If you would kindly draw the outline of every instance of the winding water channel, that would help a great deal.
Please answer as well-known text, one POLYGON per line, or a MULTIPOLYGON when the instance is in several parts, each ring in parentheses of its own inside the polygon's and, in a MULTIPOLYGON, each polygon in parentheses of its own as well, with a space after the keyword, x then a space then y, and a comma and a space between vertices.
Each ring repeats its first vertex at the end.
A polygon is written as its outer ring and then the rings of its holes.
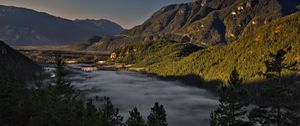
MULTIPOLYGON (((87 98, 98 96, 109 96, 111 99, 114 105, 120 109, 120 114, 124 116, 126 120, 129 112, 134 106, 138 107, 139 111, 141 112, 145 119, 149 113, 151 108, 155 102, 160 102, 158 103, 163 104, 167 112, 167 119, 170 126, 208 126, 210 113, 217 105, 217 101, 213 94, 206 90, 198 88, 186 86, 180 82, 174 81, 168 81, 160 80, 154 77, 150 77, 146 75, 133 72, 125 71, 101 71, 85 72, 77 70, 80 74, 76 74, 71 77, 73 81, 73 85, 79 89, 84 93, 87 98)), ((78 65, 71 65, 72 68, 78 68, 78 65)))

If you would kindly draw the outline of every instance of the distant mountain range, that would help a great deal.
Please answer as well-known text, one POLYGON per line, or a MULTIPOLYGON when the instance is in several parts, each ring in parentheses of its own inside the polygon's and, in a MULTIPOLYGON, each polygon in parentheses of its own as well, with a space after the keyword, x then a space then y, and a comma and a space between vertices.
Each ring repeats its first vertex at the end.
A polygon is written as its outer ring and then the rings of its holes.
POLYGON ((28 79, 36 75, 37 72, 41 72, 42 71, 42 67, 41 67, 35 62, 31 60, 22 54, 15 50, 10 47, 2 41, 0 41, 0 74, 4 74, 2 72, 5 74, 14 74, 20 78, 17 79, 28 79))
POLYGON ((103 50, 109 50, 138 42, 158 40, 171 40, 183 42, 189 42, 201 46, 207 46, 230 43, 234 41, 259 27, 268 23, 273 20, 293 13, 299 11, 300 7, 300 1, 294 0, 199 0, 189 3, 171 5, 164 7, 155 13, 147 20, 143 24, 123 32, 117 36, 104 37, 99 42, 92 45, 94 49, 103 50))
POLYGON ((75 22, 80 23, 86 23, 95 25, 96 27, 103 30, 106 34, 111 35, 115 35, 121 33, 124 29, 118 24, 108 20, 104 19, 96 20, 92 19, 80 20, 76 19, 78 20, 75 20, 75 22))
POLYGON ((116 35, 123 31, 123 28, 119 25, 115 23, 108 20, 70 20, 58 17, 45 13, 29 9, 9 6, 4 6, 0 5, 0 39, 6 41, 10 45, 43 45, 64 44, 68 44, 73 43, 85 38, 95 35, 103 36, 112 35, 116 35))

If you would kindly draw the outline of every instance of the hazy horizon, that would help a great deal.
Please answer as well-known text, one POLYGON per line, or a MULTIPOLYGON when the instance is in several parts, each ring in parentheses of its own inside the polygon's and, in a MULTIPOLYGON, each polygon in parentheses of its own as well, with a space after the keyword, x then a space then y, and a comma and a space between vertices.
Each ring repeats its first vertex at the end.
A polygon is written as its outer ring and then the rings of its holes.
POLYGON ((155 12, 161 8, 161 7, 166 6, 172 4, 188 2, 193 1, 191 0, 142 0, 144 1, 138 0, 95 0, 88 0, 84 1, 80 0, 42 0, 44 1, 36 0, 0 0, 0 5, 3 5, 21 7, 31 9, 42 12, 45 12, 55 16, 73 20, 76 19, 107 19, 120 24, 123 28, 128 29, 141 24, 147 19, 155 12))

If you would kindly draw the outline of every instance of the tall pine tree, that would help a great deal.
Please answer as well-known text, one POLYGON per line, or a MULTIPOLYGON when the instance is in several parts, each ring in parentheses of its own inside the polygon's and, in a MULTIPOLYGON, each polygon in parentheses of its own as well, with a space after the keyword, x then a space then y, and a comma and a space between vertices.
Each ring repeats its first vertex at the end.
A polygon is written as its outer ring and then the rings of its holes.
POLYGON ((163 105, 159 105, 159 103, 157 102, 155 103, 153 108, 151 108, 151 112, 147 119, 148 119, 147 122, 147 126, 166 126, 168 125, 166 117, 166 112, 163 105))
POLYGON ((123 117, 119 115, 119 109, 115 108, 112 103, 109 97, 104 97, 104 103, 103 105, 99 110, 100 117, 101 123, 102 126, 121 126, 124 124, 122 123, 123 117))
POLYGON ((78 108, 84 109, 77 98, 77 94, 75 94, 75 90, 72 86, 70 81, 67 78, 67 73, 65 67, 64 61, 60 55, 58 55, 55 60, 55 64, 54 65, 55 69, 53 81, 49 86, 50 87, 45 86, 43 87, 37 86, 37 89, 32 89, 32 94, 34 109, 33 107, 34 112, 29 124, 30 126, 49 125, 80 125, 80 121, 83 121, 83 110, 80 112, 78 108), (81 116, 79 116, 81 112, 81 116))
POLYGON ((250 118, 253 122, 267 125, 286 126, 296 126, 295 120, 296 120, 297 113, 294 111, 298 104, 296 98, 296 92, 293 88, 292 83, 290 80, 283 77, 282 72, 284 70, 292 70, 296 64, 286 64, 284 63, 286 51, 282 49, 276 52, 269 55, 272 59, 269 61, 265 61, 266 70, 264 74, 270 83, 271 84, 267 84, 267 88, 263 94, 266 100, 264 104, 254 109, 250 114, 250 118))
POLYGON ((53 90, 52 90, 57 96, 62 97, 72 97, 70 96, 74 95, 75 91, 71 83, 67 78, 67 71, 65 69, 65 63, 61 55, 57 55, 55 58, 55 62, 54 66, 56 70, 55 71, 54 83, 52 87, 53 90))
POLYGON ((219 101, 220 103, 218 108, 212 114, 211 121, 211 125, 214 126, 238 126, 249 125, 249 123, 248 122, 244 122, 244 118, 246 113, 246 108, 248 104, 247 99, 247 92, 243 87, 242 83, 242 79, 240 79, 239 75, 236 69, 235 68, 232 72, 228 81, 228 85, 223 85, 219 91, 219 97, 220 97, 219 101))
POLYGON ((100 120, 100 113, 99 113, 97 108, 94 106, 92 98, 91 100, 90 98, 86 104, 86 109, 84 119, 85 117, 85 125, 88 126, 99 126, 100 123, 101 125, 100 120))
POLYGON ((127 126, 145 126, 145 121, 136 107, 135 106, 133 110, 129 112, 130 116, 126 122, 127 126))

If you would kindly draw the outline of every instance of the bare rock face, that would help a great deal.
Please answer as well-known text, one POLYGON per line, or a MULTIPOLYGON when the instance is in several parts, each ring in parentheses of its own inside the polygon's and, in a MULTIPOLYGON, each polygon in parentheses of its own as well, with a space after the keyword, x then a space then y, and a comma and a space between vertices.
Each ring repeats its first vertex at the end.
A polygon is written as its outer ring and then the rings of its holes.
POLYGON ((107 38, 103 38, 103 45, 106 47, 100 46, 97 48, 102 49, 108 49, 108 50, 122 46, 142 41, 165 40, 171 40, 178 41, 187 40, 194 44, 207 46, 230 43, 251 31, 270 22, 270 21, 293 13, 299 11, 300 1, 290 0, 199 0, 189 3, 166 6, 155 13, 147 20, 143 24, 123 32, 118 36, 114 36, 107 38))

